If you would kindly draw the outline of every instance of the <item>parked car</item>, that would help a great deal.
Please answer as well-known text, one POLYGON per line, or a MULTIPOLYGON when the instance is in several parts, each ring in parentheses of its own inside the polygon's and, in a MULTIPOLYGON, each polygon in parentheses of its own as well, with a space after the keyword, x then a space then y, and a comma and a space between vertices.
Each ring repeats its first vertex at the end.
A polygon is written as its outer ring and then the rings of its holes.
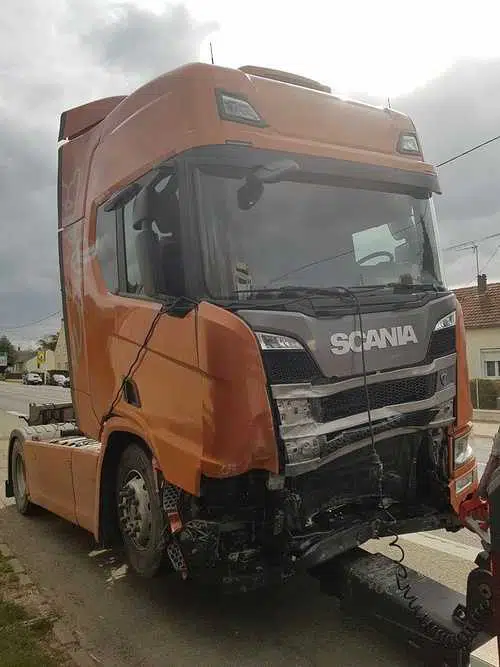
POLYGON ((52 377, 52 384, 63 387, 69 387, 70 382, 68 377, 62 374, 53 374, 52 377))
POLYGON ((39 374, 31 372, 29 372, 24 375, 22 380, 23 384, 30 385, 40 385, 43 383, 41 378, 39 374))

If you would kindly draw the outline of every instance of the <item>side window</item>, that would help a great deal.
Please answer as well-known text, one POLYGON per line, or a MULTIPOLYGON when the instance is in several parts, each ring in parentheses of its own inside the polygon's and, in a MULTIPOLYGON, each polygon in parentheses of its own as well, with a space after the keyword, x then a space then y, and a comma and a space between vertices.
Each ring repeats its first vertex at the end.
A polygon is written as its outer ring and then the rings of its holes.
POLYGON ((156 180, 151 173, 139 181, 142 188, 123 208, 123 220, 125 249, 126 281, 126 291, 132 294, 180 296, 184 293, 184 284, 180 232, 180 214, 179 195, 176 174, 173 169, 172 172, 159 174, 156 180))
POLYGON ((97 214, 96 231, 96 252, 98 260, 106 286, 109 291, 114 293, 118 291, 118 273, 117 240, 116 213, 114 210, 110 211, 105 211, 102 205, 98 210, 97 214))

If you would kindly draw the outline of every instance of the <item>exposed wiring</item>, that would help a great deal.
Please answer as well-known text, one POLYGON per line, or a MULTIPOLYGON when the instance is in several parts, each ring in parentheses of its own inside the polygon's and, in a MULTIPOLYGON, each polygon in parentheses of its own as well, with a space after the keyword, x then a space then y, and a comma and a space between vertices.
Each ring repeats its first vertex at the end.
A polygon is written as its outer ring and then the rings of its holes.
POLYGON ((363 377, 363 382, 366 404, 368 423, 374 461, 378 469, 378 485, 379 505, 381 509, 384 509, 383 504, 383 464, 376 447, 372 416, 371 411, 371 405, 368 380, 366 375, 368 375, 364 342, 364 327, 362 311, 360 300, 354 291, 348 288, 339 286, 335 288, 343 292, 354 302, 356 309, 356 314, 359 324, 359 329, 361 340, 361 357, 363 377))
POLYGON ((147 352, 146 347, 152 336, 160 319, 163 315, 173 311, 178 307, 179 303, 186 302, 198 306, 200 302, 184 297, 180 297, 170 304, 166 304, 162 305, 155 315, 152 321, 144 339, 135 357, 123 379, 108 410, 101 419, 98 439, 101 440, 105 424, 113 414, 113 411, 120 399, 126 384, 134 375, 147 352))

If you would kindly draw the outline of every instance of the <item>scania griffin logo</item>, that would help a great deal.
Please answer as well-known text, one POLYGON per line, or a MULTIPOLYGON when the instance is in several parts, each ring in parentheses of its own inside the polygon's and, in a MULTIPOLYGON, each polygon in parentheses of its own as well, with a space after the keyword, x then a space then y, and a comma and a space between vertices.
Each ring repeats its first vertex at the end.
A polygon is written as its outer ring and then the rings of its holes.
POLYGON ((342 355, 350 352, 361 352, 363 342, 364 351, 368 351, 374 349, 384 349, 388 347, 397 347, 406 345, 410 343, 419 343, 412 325, 405 325, 390 328, 372 329, 363 332, 363 337, 360 331, 354 331, 349 334, 343 333, 334 333, 331 337, 332 353, 336 355, 342 355))

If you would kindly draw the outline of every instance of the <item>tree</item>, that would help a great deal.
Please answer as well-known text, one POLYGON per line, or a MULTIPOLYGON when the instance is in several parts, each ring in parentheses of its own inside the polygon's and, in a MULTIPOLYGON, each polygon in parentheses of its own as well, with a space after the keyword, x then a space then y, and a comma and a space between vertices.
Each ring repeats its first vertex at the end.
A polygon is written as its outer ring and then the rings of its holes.
POLYGON ((37 345, 38 349, 54 351, 56 347, 58 339, 58 334, 49 334, 38 340, 37 345))
POLYGON ((14 365, 16 361, 16 350, 14 346, 6 336, 2 336, 0 339, 0 355, 7 355, 8 366, 14 365))

